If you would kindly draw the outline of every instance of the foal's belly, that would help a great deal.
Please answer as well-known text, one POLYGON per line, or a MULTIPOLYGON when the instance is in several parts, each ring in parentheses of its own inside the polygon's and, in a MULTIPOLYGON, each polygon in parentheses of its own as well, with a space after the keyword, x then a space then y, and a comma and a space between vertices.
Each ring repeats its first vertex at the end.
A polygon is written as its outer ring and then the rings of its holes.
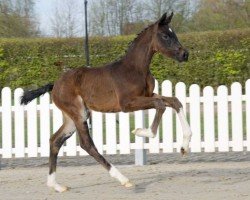
POLYGON ((93 86, 92 90, 87 92, 86 91, 82 92, 81 96, 82 96, 84 102, 88 108, 95 111, 104 112, 118 112, 121 110, 120 107, 119 102, 116 95, 115 91, 110 87, 106 87, 101 89, 101 91, 99 91, 100 89, 93 86))
POLYGON ((90 109, 95 111, 104 112, 117 112, 121 111, 118 101, 112 96, 100 96, 100 98, 92 98, 85 101, 86 106, 90 109))

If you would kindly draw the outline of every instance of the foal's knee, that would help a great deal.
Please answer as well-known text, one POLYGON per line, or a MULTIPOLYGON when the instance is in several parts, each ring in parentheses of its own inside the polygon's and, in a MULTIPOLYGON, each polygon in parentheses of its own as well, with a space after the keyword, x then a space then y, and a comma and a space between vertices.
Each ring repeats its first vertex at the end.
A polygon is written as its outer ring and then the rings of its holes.
POLYGON ((154 104, 156 109, 160 110, 164 112, 166 108, 165 103, 164 104, 163 100, 159 99, 155 99, 154 104))
POLYGON ((70 137, 71 137, 74 132, 70 132, 72 133, 66 133, 68 134, 63 133, 59 136, 55 135, 55 134, 51 136, 50 141, 50 149, 51 153, 56 154, 58 154, 59 151, 64 142, 70 137))
POLYGON ((182 104, 177 97, 173 97, 172 99, 173 103, 172 101, 172 107, 176 110, 177 114, 183 106, 182 104))

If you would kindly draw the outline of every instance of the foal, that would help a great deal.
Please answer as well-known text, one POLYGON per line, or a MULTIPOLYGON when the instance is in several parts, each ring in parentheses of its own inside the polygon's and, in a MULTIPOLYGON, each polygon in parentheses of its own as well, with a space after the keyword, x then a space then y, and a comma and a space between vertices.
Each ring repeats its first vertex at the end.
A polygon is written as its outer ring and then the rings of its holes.
POLYGON ((188 51, 184 49, 178 40, 176 35, 169 26, 174 13, 169 16, 165 13, 159 20, 142 31, 132 43, 124 57, 119 60, 99 68, 86 68, 82 67, 68 71, 61 76, 54 84, 49 84, 36 90, 25 92, 21 100, 21 104, 27 104, 32 100, 47 92, 52 91, 52 98, 57 107, 62 111, 64 119, 63 125, 59 129, 50 139, 49 176, 46 184, 59 192, 67 191, 67 187, 57 184, 55 177, 57 157, 60 148, 67 139, 77 130, 80 141, 80 146, 87 152, 107 170, 108 170, 111 176, 119 180, 121 184, 127 187, 133 186, 128 179, 117 170, 113 165, 106 161, 104 157, 99 154, 90 136, 87 121, 89 117, 89 109, 102 112, 128 112, 156 108, 156 115, 150 128, 146 129, 137 129, 132 132, 138 136, 154 138, 156 135, 158 126, 166 106, 175 109, 179 117, 183 131, 183 143, 181 149, 182 155, 188 151, 189 143, 191 136, 191 131, 183 113, 182 105, 176 97, 165 97, 153 93, 155 80, 150 71, 149 65, 154 54, 159 52, 180 62, 188 60, 188 51))

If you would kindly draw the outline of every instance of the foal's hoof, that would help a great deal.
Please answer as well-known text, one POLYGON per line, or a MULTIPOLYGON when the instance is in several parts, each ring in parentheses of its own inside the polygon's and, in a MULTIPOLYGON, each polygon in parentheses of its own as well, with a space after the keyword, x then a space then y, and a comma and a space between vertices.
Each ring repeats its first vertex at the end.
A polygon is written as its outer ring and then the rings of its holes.
POLYGON ((182 156, 186 156, 188 152, 188 150, 185 150, 182 146, 181 148, 181 152, 182 156))
POLYGON ((128 182, 123 185, 127 188, 133 187, 132 186, 134 185, 130 182, 128 182))
POLYGON ((69 190, 69 188, 65 186, 61 186, 60 190, 57 192, 63 193, 61 192, 65 192, 69 190))
POLYGON ((145 137, 154 138, 155 136, 156 135, 152 132, 151 128, 146 129, 144 128, 138 128, 134 130, 131 132, 137 136, 141 137, 145 137))
POLYGON ((48 187, 52 188, 57 192, 62 193, 67 191, 70 189, 68 187, 59 185, 58 184, 56 185, 51 187, 51 186, 48 187))

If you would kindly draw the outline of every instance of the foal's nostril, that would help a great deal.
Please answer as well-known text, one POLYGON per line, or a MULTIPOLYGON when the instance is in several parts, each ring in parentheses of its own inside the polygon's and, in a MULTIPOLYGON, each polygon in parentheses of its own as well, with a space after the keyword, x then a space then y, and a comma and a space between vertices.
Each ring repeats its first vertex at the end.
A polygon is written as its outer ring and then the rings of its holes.
POLYGON ((189 54, 188 51, 184 51, 183 55, 183 59, 185 60, 189 60, 188 59, 189 54))

